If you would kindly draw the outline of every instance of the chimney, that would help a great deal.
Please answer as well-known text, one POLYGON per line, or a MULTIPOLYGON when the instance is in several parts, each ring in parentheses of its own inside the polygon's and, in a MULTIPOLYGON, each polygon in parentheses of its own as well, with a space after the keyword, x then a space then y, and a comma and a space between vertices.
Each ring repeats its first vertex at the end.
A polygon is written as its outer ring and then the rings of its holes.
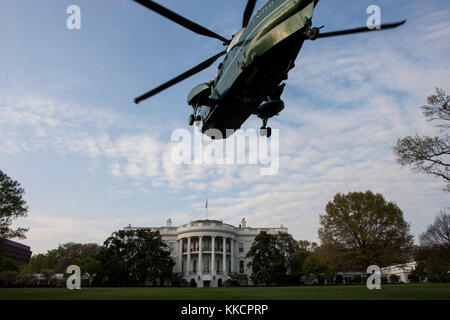
POLYGON ((246 217, 242 218, 241 222, 242 228, 246 228, 246 223, 245 218, 246 217))
POLYGON ((171 218, 170 218, 166 220, 166 225, 167 227, 171 227, 172 226, 172 222, 171 218))

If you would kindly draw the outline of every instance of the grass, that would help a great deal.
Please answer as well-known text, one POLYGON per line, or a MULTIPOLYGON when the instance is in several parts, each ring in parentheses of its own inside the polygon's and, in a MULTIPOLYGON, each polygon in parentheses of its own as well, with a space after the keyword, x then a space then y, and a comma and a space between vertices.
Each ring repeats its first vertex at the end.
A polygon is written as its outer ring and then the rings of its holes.
POLYGON ((83 288, 79 290, 69 290, 65 288, 0 288, 0 300, 306 300, 400 300, 417 299, 450 300, 450 283, 444 284, 414 284, 382 285, 381 290, 368 290, 365 285, 329 286, 269 287, 237 287, 215 288, 161 288, 157 287, 145 288, 83 288))

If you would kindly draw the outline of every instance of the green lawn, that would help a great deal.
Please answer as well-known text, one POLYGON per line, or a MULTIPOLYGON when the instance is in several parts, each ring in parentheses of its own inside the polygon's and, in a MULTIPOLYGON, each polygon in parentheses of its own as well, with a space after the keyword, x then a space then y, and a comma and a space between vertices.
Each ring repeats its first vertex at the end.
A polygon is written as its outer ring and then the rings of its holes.
POLYGON ((398 299, 438 299, 450 300, 450 284, 403 284, 401 285, 382 285, 381 290, 368 290, 364 285, 346 286, 322 286, 300 287, 240 287, 218 288, 83 288, 79 290, 69 290, 65 288, 0 288, 0 300, 15 299, 67 299, 71 300, 75 299, 92 300, 117 299, 123 300, 130 299, 171 300, 218 300, 222 299, 237 300, 243 299, 254 300, 277 300, 326 299, 361 300, 379 299, 383 300, 398 299))

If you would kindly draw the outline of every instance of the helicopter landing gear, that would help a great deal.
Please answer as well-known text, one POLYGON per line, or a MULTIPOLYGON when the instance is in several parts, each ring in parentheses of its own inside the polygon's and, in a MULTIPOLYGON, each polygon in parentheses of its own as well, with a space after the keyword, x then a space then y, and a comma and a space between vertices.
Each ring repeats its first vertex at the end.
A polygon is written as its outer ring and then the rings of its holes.
POLYGON ((189 117, 189 118, 188 122, 191 127, 195 122, 196 126, 199 126, 201 121, 201 117, 202 116, 198 115, 191 114, 189 117))
POLYGON ((309 39, 314 41, 315 40, 316 40, 320 32, 320 29, 316 27, 315 27, 311 28, 311 29, 308 34, 309 39))
POLYGON ((305 36, 309 39, 313 41, 317 39, 320 33, 320 29, 321 29, 325 26, 317 27, 312 27, 312 23, 311 20, 308 20, 307 24, 306 22, 306 30, 304 33, 305 36))
POLYGON ((263 124, 261 128, 260 129, 260 136, 265 136, 269 138, 271 135, 271 129, 270 127, 266 127, 267 125, 268 119, 266 118, 263 119, 263 124))

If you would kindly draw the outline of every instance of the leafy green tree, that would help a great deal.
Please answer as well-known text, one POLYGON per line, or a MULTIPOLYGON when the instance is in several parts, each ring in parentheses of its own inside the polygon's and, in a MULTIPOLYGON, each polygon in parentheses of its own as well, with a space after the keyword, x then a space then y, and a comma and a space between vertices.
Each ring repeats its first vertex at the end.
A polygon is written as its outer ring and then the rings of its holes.
POLYGON ((292 255, 298 246, 296 242, 290 234, 284 233, 281 232, 275 235, 262 231, 256 237, 246 257, 251 261, 247 264, 252 270, 252 279, 255 284, 262 284, 269 285, 282 284, 286 282, 287 276, 291 271, 293 263, 292 255))
POLYGON ((47 269, 51 269, 52 267, 56 266, 56 263, 50 263, 48 257, 44 254, 37 254, 32 256, 28 264, 24 266, 23 265, 23 270, 27 270, 35 273, 39 273, 43 270, 47 269))
POLYGON ((68 242, 70 243, 59 245, 57 249, 51 250, 47 253, 51 264, 55 263, 54 268, 56 272, 65 272, 65 271, 69 265, 74 264, 75 259, 81 260, 88 257, 96 257, 100 251, 101 246, 95 243, 89 243, 85 244, 68 242))
POLYGON ((23 239, 28 229, 24 228, 11 229, 10 227, 14 219, 27 216, 28 208, 23 197, 24 190, 17 181, 12 180, 10 177, 0 170, 0 246, 1 244, 1 240, 7 238, 18 238, 23 239))
POLYGON ((90 257, 94 258, 99 254, 101 246, 94 243, 89 243, 85 244, 69 242, 70 243, 61 244, 55 249, 50 250, 45 254, 38 254, 33 256, 28 264, 23 268, 38 273, 46 269, 51 269, 58 273, 64 273, 69 265, 74 264, 74 261, 79 261, 85 258, 90 257))
POLYGON ((79 266, 81 271, 81 273, 84 279, 88 280, 90 286, 98 274, 100 274, 102 269, 102 266, 100 261, 93 257, 85 257, 87 258, 80 259, 78 258, 73 261, 73 264, 79 266))
POLYGON ((11 259, 7 257, 0 257, 0 272, 9 271, 18 271, 18 267, 17 266, 12 259, 11 259))
POLYGON ((300 282, 306 281, 308 283, 317 278, 332 278, 332 273, 330 268, 328 265, 318 258, 317 251, 318 247, 316 243, 303 240, 298 242, 298 247, 295 251, 292 256, 292 272, 295 278, 300 282))
POLYGON ((393 148, 393 152, 397 157, 397 162, 403 166, 411 166, 417 171, 436 176, 442 178, 446 184, 445 191, 450 191, 450 137, 447 132, 450 128, 450 95, 446 95, 444 90, 436 88, 436 93, 427 97, 427 104, 422 107, 424 114, 429 121, 434 121, 444 134, 440 137, 420 136, 416 134, 415 136, 408 136, 398 140, 396 144, 393 148))
POLYGON ((153 284, 162 283, 166 280, 170 279, 172 275, 172 269, 175 263, 171 257, 169 249, 167 245, 162 239, 159 231, 154 232, 147 229, 128 230, 121 230, 113 233, 104 243, 104 248, 100 253, 98 257, 102 264, 102 277, 110 284, 126 285, 131 283, 144 284, 149 282, 153 284))
POLYGON ((370 191, 363 192, 350 192, 346 194, 337 193, 332 201, 328 202, 325 209, 326 213, 320 216, 321 227, 318 232, 323 245, 336 253, 336 258, 340 264, 352 269, 356 268, 364 272, 369 265, 385 266, 395 263, 401 263, 406 262, 413 243, 413 237, 410 233, 409 224, 404 220, 402 211, 395 203, 387 202, 381 194, 375 194, 370 191))
POLYGON ((443 264, 441 258, 435 253, 437 252, 433 252, 433 253, 429 255, 425 263, 425 268, 427 276, 427 280, 431 282, 447 282, 449 281, 449 277, 447 272, 450 270, 449 265, 445 264, 443 264))

